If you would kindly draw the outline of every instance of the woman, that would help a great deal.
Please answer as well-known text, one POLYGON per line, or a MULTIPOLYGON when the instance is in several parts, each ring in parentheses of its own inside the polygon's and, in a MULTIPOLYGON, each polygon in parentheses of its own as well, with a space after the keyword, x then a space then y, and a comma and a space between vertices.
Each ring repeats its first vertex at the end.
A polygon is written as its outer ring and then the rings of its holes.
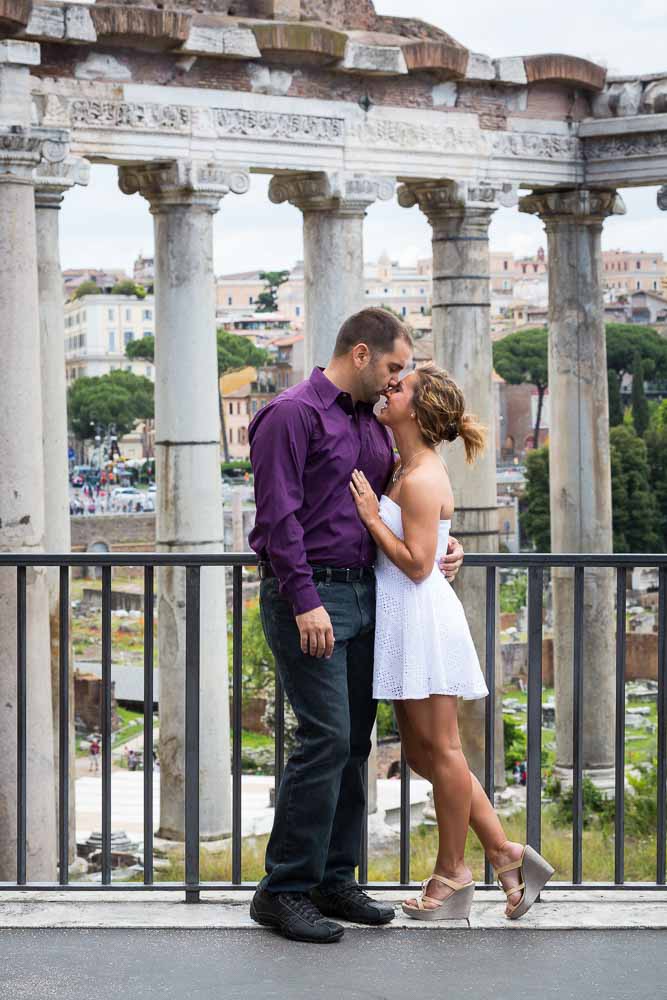
POLYGON ((475 830, 507 896, 506 916, 514 920, 527 911, 554 870, 533 848, 508 841, 494 808, 468 766, 462 750, 457 723, 457 697, 476 699, 489 695, 461 604, 436 562, 446 549, 454 502, 447 470, 435 449, 444 442, 462 438, 467 461, 472 463, 485 444, 483 429, 465 409, 461 390, 445 371, 430 363, 402 378, 397 387, 386 393, 386 403, 377 418, 391 429, 401 458, 379 503, 363 473, 355 471, 350 487, 360 516, 378 546, 374 687, 374 698, 392 698, 407 761, 412 769, 432 783, 439 835, 439 847, 434 872, 423 884, 421 898, 406 900, 403 912, 419 920, 468 917, 474 892, 472 873, 465 863, 464 850, 469 824, 475 830))

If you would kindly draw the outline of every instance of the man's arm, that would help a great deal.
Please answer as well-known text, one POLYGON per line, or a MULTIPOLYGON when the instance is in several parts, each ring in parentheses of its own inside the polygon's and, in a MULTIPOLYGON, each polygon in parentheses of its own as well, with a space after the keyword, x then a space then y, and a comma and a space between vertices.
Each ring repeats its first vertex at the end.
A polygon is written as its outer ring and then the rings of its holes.
POLYGON ((310 431, 307 415, 299 404, 291 399, 276 403, 260 420, 251 435, 250 457, 253 469, 256 507, 256 527, 260 529, 272 567, 278 578, 281 590, 290 600, 297 615, 321 606, 319 595, 313 583, 311 570, 307 562, 303 539, 303 529, 296 515, 303 503, 303 475, 307 456, 310 431))
POLYGON ((307 415, 297 402, 286 400, 274 405, 251 430, 251 459, 255 480, 256 524, 282 591, 291 601, 300 635, 302 652, 319 657, 330 657, 334 647, 334 633, 329 616, 322 604, 306 559, 302 527, 296 515, 303 503, 303 474, 307 456, 310 431, 307 415))

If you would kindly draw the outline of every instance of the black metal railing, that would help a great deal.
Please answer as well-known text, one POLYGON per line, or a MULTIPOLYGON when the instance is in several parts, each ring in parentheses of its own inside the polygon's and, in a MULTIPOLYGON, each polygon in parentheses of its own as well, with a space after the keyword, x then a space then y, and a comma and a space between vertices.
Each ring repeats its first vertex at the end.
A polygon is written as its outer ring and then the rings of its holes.
MULTIPOLYGON (((17 602, 17 779, 16 882, 0 882, 0 890, 90 890, 139 891, 151 889, 184 891, 187 902, 197 902, 202 890, 248 889, 252 884, 242 881, 241 811, 242 807, 242 567, 257 565, 252 554, 136 553, 38 554, 0 554, 0 568, 16 568, 17 602), (101 883, 68 880, 70 763, 68 751, 70 567, 102 567, 102 710, 101 714, 102 766, 102 830, 101 883), (60 606, 59 619, 59 881, 51 883, 26 881, 27 811, 27 609, 26 570, 28 566, 59 567, 60 606), (144 587, 143 667, 144 671, 143 882, 112 882, 111 835, 111 750, 112 728, 111 670, 111 569, 124 566, 143 567, 144 587), (200 880, 199 783, 200 576, 202 567, 223 566, 232 569, 232 794, 231 881, 207 882, 200 880), (167 566, 184 568, 186 628, 185 675, 185 877, 183 882, 155 881, 153 853, 153 737, 154 569, 167 566)), ((667 555, 467 554, 466 566, 486 569, 486 679, 490 692, 496 690, 496 588, 498 570, 514 568, 528 570, 527 631, 528 658, 527 724, 526 841, 540 850, 542 810, 542 666, 543 588, 545 570, 560 567, 574 570, 573 643, 573 780, 572 881, 552 883, 548 888, 661 888, 665 886, 667 744, 667 555), (626 593, 627 569, 650 566, 658 569, 657 788, 656 862, 655 881, 627 882, 624 876, 626 593), (586 569, 607 568, 616 570, 615 833, 614 882, 583 882, 583 695, 584 585, 586 569)), ((399 882, 372 883, 373 888, 400 889, 410 886, 410 771, 402 754, 401 771, 399 882)), ((494 768, 495 698, 488 697, 485 704, 485 791, 493 802, 494 768)), ((277 674, 275 680, 275 783, 278 788, 284 770, 284 694, 277 674)), ((364 834, 359 875, 360 883, 368 885, 368 844, 364 834)), ((495 884, 488 861, 480 889, 495 884)))

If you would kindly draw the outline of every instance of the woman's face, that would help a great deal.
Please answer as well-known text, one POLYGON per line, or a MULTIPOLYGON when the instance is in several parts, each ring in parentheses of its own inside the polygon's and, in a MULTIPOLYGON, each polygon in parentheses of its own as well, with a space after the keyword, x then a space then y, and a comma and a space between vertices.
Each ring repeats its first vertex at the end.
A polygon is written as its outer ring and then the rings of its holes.
POLYGON ((407 421, 412 421, 411 415, 414 411, 412 405, 417 379, 416 373, 412 372, 400 380, 395 387, 387 389, 383 394, 386 400, 384 407, 378 412, 378 418, 382 424, 392 427, 396 427, 407 421))

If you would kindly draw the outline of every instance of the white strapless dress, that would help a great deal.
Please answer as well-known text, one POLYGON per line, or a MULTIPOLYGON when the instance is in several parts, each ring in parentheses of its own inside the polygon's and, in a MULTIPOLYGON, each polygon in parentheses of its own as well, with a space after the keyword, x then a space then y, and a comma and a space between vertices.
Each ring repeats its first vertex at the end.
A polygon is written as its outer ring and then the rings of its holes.
MULTIPOLYGON (((419 583, 412 582, 379 548, 375 568, 377 588, 373 696, 377 699, 422 699, 434 694, 454 695, 466 699, 477 699, 489 695, 461 602, 438 566, 438 561, 447 550, 451 521, 441 520, 434 568, 430 575, 419 583)), ((386 495, 380 499, 380 516, 397 537, 404 539, 400 506, 386 495)))

